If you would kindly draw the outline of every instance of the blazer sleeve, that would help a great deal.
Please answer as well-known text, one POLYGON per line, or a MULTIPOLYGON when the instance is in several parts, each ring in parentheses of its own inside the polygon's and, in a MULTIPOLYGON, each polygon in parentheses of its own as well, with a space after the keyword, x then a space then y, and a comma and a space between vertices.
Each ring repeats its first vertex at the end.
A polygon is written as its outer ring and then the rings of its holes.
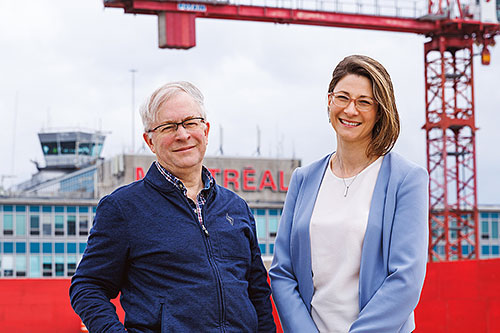
POLYGON ((414 167, 407 173, 395 195, 395 204, 392 227, 389 249, 388 260, 388 268, 389 274, 367 304, 362 308, 358 317, 352 325, 349 332, 399 332, 401 328, 408 319, 417 305, 424 280, 427 260, 428 240, 428 175, 425 169, 418 167, 414 167))
POLYGON ((298 173, 299 169, 293 173, 287 194, 275 242, 275 251, 272 265, 270 271, 271 285, 273 297, 280 319, 282 327, 285 332, 318 332, 313 320, 307 307, 300 295, 297 278, 295 274, 290 251, 291 247, 292 227, 298 194, 303 180, 298 173))
POLYGON ((126 222, 123 218, 119 207, 111 197, 105 197, 99 204, 93 225, 83 257, 72 279, 70 290, 71 305, 87 327, 90 332, 127 332, 117 316, 115 306, 110 302, 111 298, 116 298, 120 290, 122 276, 125 270, 128 243, 125 228, 126 222))

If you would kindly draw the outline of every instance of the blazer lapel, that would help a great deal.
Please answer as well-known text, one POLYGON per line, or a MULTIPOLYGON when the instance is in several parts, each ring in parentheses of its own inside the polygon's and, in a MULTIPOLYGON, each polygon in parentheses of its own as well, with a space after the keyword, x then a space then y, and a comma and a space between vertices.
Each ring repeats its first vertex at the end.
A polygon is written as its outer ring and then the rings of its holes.
POLYGON ((294 220, 296 231, 297 241, 293 242, 294 246, 291 250, 295 252, 291 258, 295 258, 294 263, 297 267, 301 267, 296 271, 302 275, 299 278, 301 294, 309 310, 314 290, 312 278, 311 252, 310 241, 310 222, 316 199, 325 173, 329 164, 331 153, 313 165, 305 172, 301 190, 298 199, 298 203, 295 209, 294 220))
MULTIPOLYGON (((384 156, 383 161, 377 179, 372 197, 367 225, 363 243, 360 266, 359 285, 359 293, 360 309, 366 301, 364 298, 365 294, 364 291, 371 278, 365 271, 369 272, 373 272, 379 269, 383 269, 383 265, 377 262, 378 255, 373 255, 381 252, 383 237, 384 213, 386 206, 386 196, 391 170, 390 165, 391 153, 384 156)), ((379 274, 386 274, 381 272, 379 274)))

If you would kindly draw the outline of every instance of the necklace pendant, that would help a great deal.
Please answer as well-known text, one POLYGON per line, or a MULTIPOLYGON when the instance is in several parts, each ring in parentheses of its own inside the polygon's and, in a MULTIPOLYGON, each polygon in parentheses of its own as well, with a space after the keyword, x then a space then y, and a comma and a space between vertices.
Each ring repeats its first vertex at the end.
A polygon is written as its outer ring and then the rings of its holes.
POLYGON ((345 188, 344 197, 347 197, 348 192, 349 188, 349 186, 346 186, 345 188))

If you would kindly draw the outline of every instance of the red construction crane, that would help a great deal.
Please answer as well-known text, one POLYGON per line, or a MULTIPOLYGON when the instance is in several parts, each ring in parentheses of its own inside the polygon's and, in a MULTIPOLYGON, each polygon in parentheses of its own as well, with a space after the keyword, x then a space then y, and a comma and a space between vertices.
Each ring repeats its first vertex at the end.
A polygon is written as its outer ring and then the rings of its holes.
POLYGON ((195 46, 195 18, 210 18, 324 26, 402 32, 421 34, 431 38, 424 46, 426 97, 426 122, 423 128, 426 132, 427 150, 427 167, 430 177, 429 223, 430 227, 429 261, 440 261, 475 259, 479 258, 477 193, 473 69, 474 43, 480 50, 482 64, 488 65, 490 61, 489 47, 495 46, 494 37, 500 34, 500 0, 442 0, 417 1, 399 0, 359 0, 355 1, 321 0, 309 2, 302 0, 290 0, 285 7, 283 0, 235 0, 249 3, 237 3, 227 1, 110 0, 104 0, 105 7, 123 8, 126 13, 158 15, 159 47, 188 49, 195 46), (418 5, 426 6, 418 9, 418 5))

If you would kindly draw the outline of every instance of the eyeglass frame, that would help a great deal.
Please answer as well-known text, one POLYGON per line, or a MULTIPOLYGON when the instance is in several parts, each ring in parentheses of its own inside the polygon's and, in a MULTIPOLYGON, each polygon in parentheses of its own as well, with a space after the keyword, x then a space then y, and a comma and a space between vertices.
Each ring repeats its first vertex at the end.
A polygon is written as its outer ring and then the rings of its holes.
POLYGON ((167 122, 159 125, 154 128, 147 131, 147 133, 150 133, 155 132, 160 128, 163 126, 174 125, 175 125, 175 130, 171 133, 176 133, 180 124, 185 130, 189 130, 185 127, 185 123, 189 121, 196 120, 201 120, 201 123, 205 123, 205 118, 203 117, 190 117, 192 118, 188 118, 180 122, 167 122))
POLYGON ((351 102, 354 102, 355 109, 361 112, 366 112, 370 111, 372 107, 379 104, 374 98, 368 96, 364 96, 356 98, 353 98, 341 92, 332 92, 328 93, 328 96, 333 96, 332 101, 333 104, 338 107, 342 107, 345 108, 349 106, 351 102), (358 100, 363 98, 372 100, 374 104, 369 107, 371 108, 364 110, 365 109, 360 109, 357 104, 358 100), (335 100, 336 95, 341 95, 349 99, 349 102, 344 106, 336 105, 335 100))

